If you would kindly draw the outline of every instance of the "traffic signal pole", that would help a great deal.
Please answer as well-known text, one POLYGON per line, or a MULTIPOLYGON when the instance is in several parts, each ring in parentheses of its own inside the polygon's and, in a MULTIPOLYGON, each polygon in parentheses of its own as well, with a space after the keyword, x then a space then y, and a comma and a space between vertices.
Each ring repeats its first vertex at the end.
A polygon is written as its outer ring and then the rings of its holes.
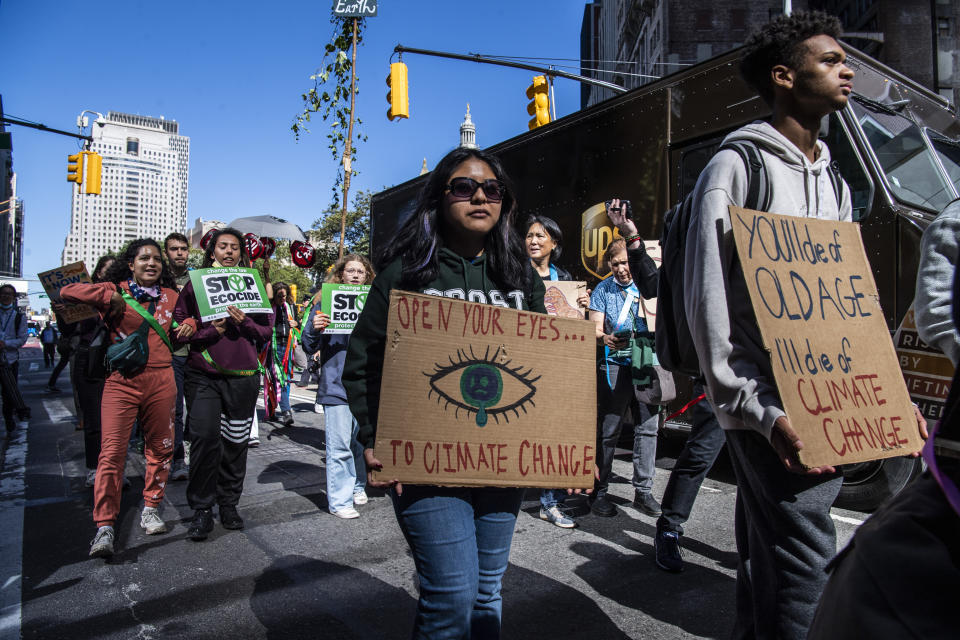
POLYGON ((626 93, 628 90, 620 85, 588 77, 561 71, 551 68, 540 67, 523 63, 512 62, 491 58, 477 54, 468 55, 406 47, 398 43, 394 49, 395 54, 410 53, 470 61, 480 63, 518 68, 536 72, 547 76, 551 81, 555 77, 561 77, 587 84, 603 87, 618 93, 626 93))
POLYGON ((93 140, 92 136, 73 133, 48 127, 39 123, 33 123, 8 116, 1 116, 0 122, 4 123, 32 128, 39 130, 77 138, 84 140, 91 143, 93 140))

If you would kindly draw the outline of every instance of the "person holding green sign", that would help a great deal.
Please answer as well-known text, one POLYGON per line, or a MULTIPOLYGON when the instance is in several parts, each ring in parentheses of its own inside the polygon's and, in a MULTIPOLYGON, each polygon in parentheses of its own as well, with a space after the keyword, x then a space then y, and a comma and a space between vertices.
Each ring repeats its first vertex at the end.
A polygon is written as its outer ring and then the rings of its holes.
MULTIPOLYGON (((135 421, 139 419, 144 435, 144 453, 146 464, 144 502, 140 525, 148 535, 165 533, 168 527, 159 514, 173 454, 176 389, 171 363, 172 351, 170 332, 178 294, 157 242, 151 239, 139 239, 130 243, 121 258, 108 271, 104 282, 71 284, 63 287, 60 294, 65 301, 90 305, 101 312, 105 319, 111 341, 117 347, 139 339, 139 350, 146 346, 146 356, 136 364, 111 359, 111 352, 106 353, 113 369, 104 384, 101 406, 101 447, 94 487, 93 517, 98 529, 89 553, 90 557, 110 557, 114 551, 114 527, 120 508, 122 483, 129 439, 135 421)), ((175 339, 184 340, 192 334, 193 326, 183 325, 174 332, 175 339)))
MULTIPOLYGON (((302 335, 303 348, 308 355, 320 352, 321 373, 316 402, 323 407, 326 448, 326 478, 328 507, 331 514, 344 519, 358 518, 360 513, 354 507, 366 504, 368 500, 365 490, 366 470, 362 447, 357 439, 359 427, 347 403, 347 396, 341 378, 350 334, 328 334, 323 332, 331 321, 330 315, 322 310, 319 303, 311 310, 302 335)), ((335 263, 328 282, 348 284, 371 284, 375 275, 373 268, 367 259, 356 254, 348 254, 335 263)))
MULTIPOLYGON (((184 286, 173 316, 178 322, 195 324, 197 331, 191 338, 184 385, 188 408, 187 430, 191 436, 190 465, 187 498, 194 515, 188 534, 193 541, 205 540, 213 528, 212 506, 218 505, 221 524, 225 529, 243 529, 244 523, 236 508, 243 488, 250 431, 254 418, 262 368, 258 358, 259 349, 271 338, 274 319, 272 312, 246 314, 233 305, 227 307, 228 317, 205 322, 202 318, 192 280, 184 286)), ((216 231, 207 246, 202 268, 245 267, 249 265, 243 234, 231 227, 216 231)))

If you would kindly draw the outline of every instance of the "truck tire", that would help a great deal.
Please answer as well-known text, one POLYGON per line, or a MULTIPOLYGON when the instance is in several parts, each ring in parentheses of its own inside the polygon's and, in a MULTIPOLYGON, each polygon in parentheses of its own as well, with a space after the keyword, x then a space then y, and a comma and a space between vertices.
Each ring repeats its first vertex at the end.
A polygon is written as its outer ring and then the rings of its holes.
POLYGON ((924 467, 923 458, 895 457, 874 461, 842 466, 844 478, 842 487, 834 506, 855 511, 873 511, 889 498, 899 493, 910 481, 921 473, 924 467))

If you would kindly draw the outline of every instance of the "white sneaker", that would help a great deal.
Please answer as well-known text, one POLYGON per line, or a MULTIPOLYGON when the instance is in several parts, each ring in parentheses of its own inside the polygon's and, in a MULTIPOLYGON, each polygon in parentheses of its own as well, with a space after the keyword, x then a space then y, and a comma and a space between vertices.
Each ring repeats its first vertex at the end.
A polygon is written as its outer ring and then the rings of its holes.
POLYGON ((364 490, 359 491, 361 492, 355 492, 353 495, 353 501, 354 505, 362 506, 368 504, 368 497, 364 490))
POLYGON ((86 488, 91 488, 95 486, 96 472, 96 468, 92 469, 88 469, 86 473, 85 484, 86 488))
POLYGON ((90 557, 102 557, 106 558, 112 556, 114 552, 113 544, 114 540, 114 530, 112 526, 101 526, 98 530, 91 544, 91 548, 89 554, 90 557))
POLYGON ((354 508, 349 506, 339 510, 335 511, 331 510, 331 514, 337 517, 344 519, 351 519, 358 518, 360 515, 358 511, 354 508))
POLYGON ((318 414, 323 415, 324 413, 324 409, 322 404, 320 403, 315 403, 315 413, 318 414))
POLYGON ((157 509, 152 507, 144 507, 141 516, 140 525, 145 531, 147 535, 152 535, 166 533, 168 530, 167 526, 161 518, 157 509))

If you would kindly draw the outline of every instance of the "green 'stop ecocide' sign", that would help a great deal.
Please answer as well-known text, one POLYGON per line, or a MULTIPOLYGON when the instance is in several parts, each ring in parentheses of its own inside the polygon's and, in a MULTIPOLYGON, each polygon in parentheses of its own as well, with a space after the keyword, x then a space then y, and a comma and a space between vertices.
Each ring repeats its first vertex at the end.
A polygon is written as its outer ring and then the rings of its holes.
POLYGON ((376 17, 378 6, 378 0, 333 0, 333 13, 340 17, 376 17))
POLYGON ((366 300, 371 285, 357 285, 330 283, 324 283, 322 287, 321 310, 330 316, 331 324, 323 331, 328 334, 351 334, 366 300))
POLYGON ((226 267, 198 269, 189 272, 202 320, 207 321, 228 317, 227 306, 234 306, 245 313, 267 313, 273 311, 257 269, 226 267))

